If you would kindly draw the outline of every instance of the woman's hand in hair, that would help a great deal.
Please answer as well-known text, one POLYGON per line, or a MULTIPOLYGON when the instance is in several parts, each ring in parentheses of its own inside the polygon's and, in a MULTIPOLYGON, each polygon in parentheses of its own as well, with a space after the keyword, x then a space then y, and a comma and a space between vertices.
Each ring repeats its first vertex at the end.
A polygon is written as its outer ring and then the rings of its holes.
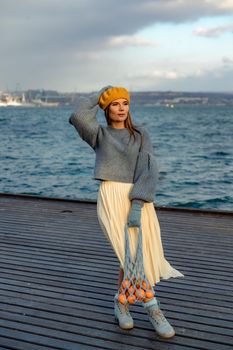
POLYGON ((111 88, 113 86, 109 85, 107 86, 106 86, 102 88, 97 92, 94 93, 90 96, 91 102, 93 105, 97 105, 99 100, 99 98, 103 92, 111 88))

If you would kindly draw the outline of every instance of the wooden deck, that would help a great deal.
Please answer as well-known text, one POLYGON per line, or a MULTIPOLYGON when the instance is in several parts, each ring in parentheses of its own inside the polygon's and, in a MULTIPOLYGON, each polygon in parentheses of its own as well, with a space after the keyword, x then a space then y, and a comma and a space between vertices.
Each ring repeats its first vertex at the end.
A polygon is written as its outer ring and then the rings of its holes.
POLYGON ((233 213, 207 212, 161 208, 157 210, 161 226, 165 255, 171 264, 185 274, 185 278, 173 279, 162 281, 157 285, 157 295, 166 316, 174 327, 177 334, 173 339, 165 341, 157 337, 142 306, 136 304, 130 308, 135 321, 135 328, 129 331, 124 331, 119 328, 113 316, 113 296, 116 290, 118 267, 118 262, 100 229, 96 213, 96 202, 54 200, 46 198, 0 194, 0 349, 45 350, 51 349, 74 350, 98 349, 125 350, 153 349, 160 350, 189 350, 194 349, 223 350, 232 349, 233 345, 232 329, 233 279, 232 245, 233 241, 233 213))

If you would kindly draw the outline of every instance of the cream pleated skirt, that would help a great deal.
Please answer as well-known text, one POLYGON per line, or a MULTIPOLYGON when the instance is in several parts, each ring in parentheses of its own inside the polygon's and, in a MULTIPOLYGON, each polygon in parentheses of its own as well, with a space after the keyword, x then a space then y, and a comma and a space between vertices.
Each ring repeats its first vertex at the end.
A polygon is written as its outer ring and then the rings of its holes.
MULTIPOLYGON (((124 270, 125 240, 124 228, 130 211, 131 203, 128 197, 133 184, 113 181, 102 181, 99 188, 97 203, 97 213, 100 226, 107 239, 110 243, 120 263, 120 267, 124 270)), ((151 285, 153 286, 161 280, 159 279, 168 279, 171 277, 183 277, 184 275, 170 265, 168 261, 165 258, 161 239, 159 223, 157 217, 153 203, 144 203, 141 214, 141 222, 143 242, 143 258, 145 273, 151 285)), ((130 249, 132 258, 135 259, 137 245, 138 233, 138 228, 134 227, 128 229, 129 235, 130 249)))

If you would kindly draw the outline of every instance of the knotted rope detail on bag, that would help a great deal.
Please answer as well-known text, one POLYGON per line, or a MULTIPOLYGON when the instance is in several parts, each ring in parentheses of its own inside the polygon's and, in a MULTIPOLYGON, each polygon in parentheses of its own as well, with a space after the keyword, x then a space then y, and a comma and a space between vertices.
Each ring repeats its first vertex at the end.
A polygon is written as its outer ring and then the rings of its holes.
POLYGON ((133 260, 130 251, 129 235, 128 230, 128 225, 126 224, 124 229, 125 233, 125 250, 124 273, 124 277, 118 292, 119 295, 118 300, 123 304, 129 303, 134 304, 135 302, 148 301, 154 297, 154 292, 145 274, 143 260, 143 252, 142 229, 140 224, 138 235, 138 240, 136 254, 134 262, 133 260))

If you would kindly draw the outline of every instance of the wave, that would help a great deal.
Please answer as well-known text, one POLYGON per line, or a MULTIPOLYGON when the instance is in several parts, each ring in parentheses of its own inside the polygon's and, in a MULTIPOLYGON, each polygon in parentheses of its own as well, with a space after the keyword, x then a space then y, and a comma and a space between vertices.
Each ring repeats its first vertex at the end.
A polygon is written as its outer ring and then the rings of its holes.
POLYGON ((211 199, 197 201, 197 200, 190 201, 186 201, 182 202, 182 201, 169 202, 168 205, 168 206, 175 207, 194 208, 207 209, 218 209, 222 204, 226 205, 227 203, 227 207, 232 210, 233 210, 233 197, 228 196, 224 196, 224 197, 211 198, 211 199))

